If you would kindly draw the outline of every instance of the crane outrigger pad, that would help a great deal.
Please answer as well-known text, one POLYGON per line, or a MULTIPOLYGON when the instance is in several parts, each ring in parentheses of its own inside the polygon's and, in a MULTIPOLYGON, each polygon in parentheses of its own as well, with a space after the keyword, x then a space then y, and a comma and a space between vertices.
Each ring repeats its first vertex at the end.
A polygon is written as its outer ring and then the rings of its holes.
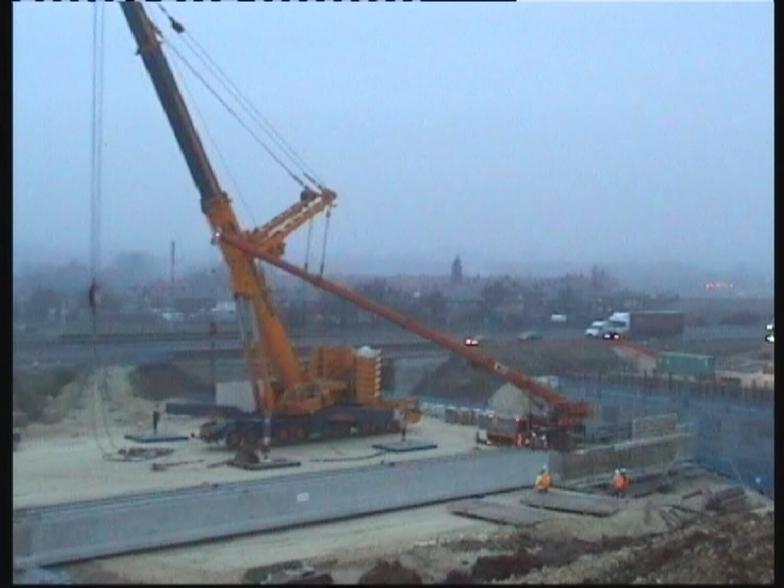
POLYGON ((604 496, 552 489, 545 493, 533 491, 520 501, 525 505, 543 509, 576 513, 602 517, 614 515, 620 508, 620 499, 604 496))
POLYGON ((545 510, 522 506, 509 505, 478 499, 470 499, 457 502, 449 507, 449 511, 453 514, 460 516, 493 522, 499 524, 505 525, 526 526, 535 524, 555 516, 545 510))
POLYGON ((419 451, 432 449, 436 449, 439 445, 428 441, 401 441, 382 443, 372 445, 372 448, 380 450, 398 453, 414 451, 419 451))
POLYGON ((155 443, 168 442, 187 441, 190 437, 183 435, 170 435, 148 434, 126 434, 124 437, 125 439, 139 443, 155 443))
POLYGON ((300 461, 286 459, 284 458, 274 458, 276 459, 262 460, 256 463, 245 463, 234 461, 229 461, 228 464, 242 469, 251 470, 264 470, 291 467, 297 467, 301 465, 300 461))

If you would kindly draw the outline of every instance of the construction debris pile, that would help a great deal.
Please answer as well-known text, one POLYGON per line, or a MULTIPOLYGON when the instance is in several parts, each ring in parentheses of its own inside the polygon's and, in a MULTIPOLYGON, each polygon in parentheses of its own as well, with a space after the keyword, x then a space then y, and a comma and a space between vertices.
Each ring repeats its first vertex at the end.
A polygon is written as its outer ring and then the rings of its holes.
MULTIPOLYGON (((471 565, 454 569, 441 578, 426 578, 423 583, 468 584, 498 583, 505 584, 556 584, 560 583, 617 584, 692 584, 696 583, 753 585, 773 582, 774 542, 774 517, 772 513, 740 513, 700 517, 676 530, 643 536, 607 537, 593 541, 576 538, 542 538, 536 530, 526 531, 507 537, 490 538, 467 545, 460 545, 466 541, 444 546, 460 558, 470 551, 485 554, 476 557, 471 565)), ((418 574, 417 570, 404 568, 398 560, 376 563, 372 569, 374 583, 393 583, 407 574, 418 574)), ((420 558, 413 554, 405 560, 415 561, 420 558)))

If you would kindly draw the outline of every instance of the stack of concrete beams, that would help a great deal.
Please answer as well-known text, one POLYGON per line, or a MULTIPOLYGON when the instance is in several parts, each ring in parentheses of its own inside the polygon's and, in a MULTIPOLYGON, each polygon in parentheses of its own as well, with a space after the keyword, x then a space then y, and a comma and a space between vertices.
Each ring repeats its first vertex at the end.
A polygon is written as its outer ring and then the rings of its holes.
POLYGON ((599 446, 568 453, 553 453, 550 458, 551 470, 558 480, 574 483, 588 483, 594 480, 609 478, 614 470, 623 467, 627 468, 633 475, 645 475, 665 472, 676 463, 693 460, 695 456, 695 437, 693 433, 683 432, 664 436, 633 440, 612 445, 599 446))

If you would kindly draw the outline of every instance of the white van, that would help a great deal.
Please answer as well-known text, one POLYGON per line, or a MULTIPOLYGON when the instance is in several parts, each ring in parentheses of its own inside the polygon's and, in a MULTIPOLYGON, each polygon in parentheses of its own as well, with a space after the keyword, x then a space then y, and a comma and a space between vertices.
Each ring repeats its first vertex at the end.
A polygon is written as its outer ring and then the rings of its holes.
POLYGON ((600 338, 604 332, 606 325, 607 327, 608 321, 593 321, 589 327, 585 330, 584 335, 590 338, 600 338))

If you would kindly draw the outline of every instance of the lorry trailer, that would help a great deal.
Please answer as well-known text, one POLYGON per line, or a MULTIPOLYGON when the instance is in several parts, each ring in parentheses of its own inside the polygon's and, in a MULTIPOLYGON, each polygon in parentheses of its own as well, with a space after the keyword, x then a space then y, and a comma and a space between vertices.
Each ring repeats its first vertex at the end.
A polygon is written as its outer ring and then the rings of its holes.
POLYGON ((608 319, 608 324, 605 329, 611 330, 622 336, 633 338, 662 337, 676 336, 682 334, 685 326, 685 318, 683 313, 679 311, 635 311, 633 312, 615 312, 608 319))

